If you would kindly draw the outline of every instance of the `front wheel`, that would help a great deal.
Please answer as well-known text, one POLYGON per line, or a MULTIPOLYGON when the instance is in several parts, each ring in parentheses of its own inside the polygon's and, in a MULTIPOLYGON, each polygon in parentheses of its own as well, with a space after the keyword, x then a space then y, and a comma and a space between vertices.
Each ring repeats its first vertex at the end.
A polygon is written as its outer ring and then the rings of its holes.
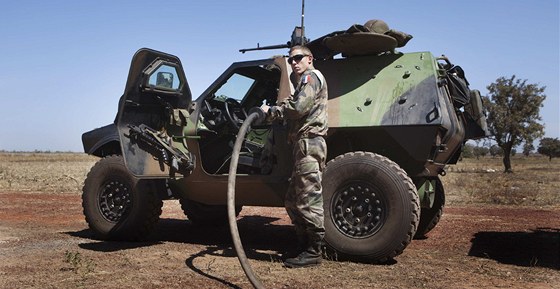
POLYGON ((157 181, 139 180, 132 175, 125 166, 123 156, 108 156, 97 162, 88 174, 83 186, 82 203, 83 211, 87 224, 98 238, 108 240, 121 240, 134 241, 143 239, 153 230, 161 214, 163 202, 157 195, 157 181))
POLYGON ((338 256, 354 259, 365 259, 370 261, 383 262, 400 254, 411 241, 415 233, 419 219, 419 201, 415 186, 405 172, 395 163, 383 156, 367 152, 351 152, 337 157, 328 162, 323 176, 325 223, 326 234, 325 239, 327 246, 334 250, 338 256))

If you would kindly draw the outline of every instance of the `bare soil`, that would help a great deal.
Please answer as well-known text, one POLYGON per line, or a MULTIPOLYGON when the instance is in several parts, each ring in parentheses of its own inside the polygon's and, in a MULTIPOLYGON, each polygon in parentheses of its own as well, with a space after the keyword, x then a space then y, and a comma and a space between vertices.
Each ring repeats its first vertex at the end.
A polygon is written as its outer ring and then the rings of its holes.
MULTIPOLYGON (((288 269, 281 266, 282 255, 294 247, 296 237, 283 208, 244 207, 238 222, 244 246, 253 268, 267 288, 560 288, 560 165, 560 160, 531 157, 513 159, 515 174, 503 174, 499 158, 466 159, 451 167, 442 179, 446 192, 446 207, 441 221, 426 239, 412 241, 403 253, 387 264, 374 264, 340 261, 332 257, 316 268, 288 269)), ((240 266, 233 249, 228 227, 203 227, 194 225, 186 219, 177 200, 165 201, 162 215, 156 231, 146 242, 135 243, 102 241, 94 238, 83 218, 80 193, 86 174, 98 159, 84 154, 50 153, 0 153, 0 288, 252 288, 240 266)))
MULTIPOLYGON (((426 239, 413 241, 403 253, 388 264, 371 264, 326 260, 319 268, 287 269, 282 266, 281 255, 292 248, 294 241, 293 232, 283 208, 244 207, 239 220, 240 233, 251 264, 267 288, 560 288, 560 210, 553 208, 539 209, 523 207, 467 205, 469 206, 447 206, 442 220, 426 239)), ((85 222, 82 213, 80 195, 72 193, 54 193, 5 191, 0 193, 0 288, 251 288, 239 264, 232 246, 227 227, 198 227, 186 220, 177 201, 165 201, 163 216, 156 231, 147 242, 135 243, 102 241, 94 239, 85 222)))

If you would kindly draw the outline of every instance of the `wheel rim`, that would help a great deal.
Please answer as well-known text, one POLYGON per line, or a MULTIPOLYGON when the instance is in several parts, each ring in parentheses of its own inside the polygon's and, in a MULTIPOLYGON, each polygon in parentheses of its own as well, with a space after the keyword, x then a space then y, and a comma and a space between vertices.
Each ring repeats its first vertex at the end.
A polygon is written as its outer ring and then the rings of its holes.
POLYGON ((130 190, 128 186, 124 183, 116 180, 106 182, 102 187, 99 196, 99 206, 102 215, 107 221, 115 223, 119 221, 128 211, 132 204, 132 200, 130 196, 130 190))
POLYGON ((335 192, 331 206, 331 217, 338 230, 345 235, 354 238, 366 238, 375 234, 382 226, 386 218, 387 208, 385 201, 372 185, 363 181, 355 181, 342 186, 335 192))

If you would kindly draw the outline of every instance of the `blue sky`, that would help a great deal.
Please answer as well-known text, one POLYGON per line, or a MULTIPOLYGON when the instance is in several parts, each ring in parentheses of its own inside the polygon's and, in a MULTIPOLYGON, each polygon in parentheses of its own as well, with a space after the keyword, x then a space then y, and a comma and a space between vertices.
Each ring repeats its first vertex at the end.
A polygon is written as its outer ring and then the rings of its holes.
MULTIPOLYGON (((69 0, 33 1, 4 1, 0 13, 0 54, 3 64, 0 73, 0 150, 21 150, 82 151, 81 133, 112 122, 116 113, 118 99, 122 95, 132 55, 140 47, 147 47, 177 55, 182 60, 194 99, 233 62, 263 58, 287 52, 282 50, 239 54, 238 49, 264 45, 282 44, 288 41, 294 26, 300 24, 301 2, 297 0, 206 1, 73 1, 69 0)), ((356 23, 362 24, 371 19, 383 19, 394 29, 412 34, 414 38, 400 52, 429 51, 436 55, 446 54, 454 63, 463 66, 471 86, 486 94, 486 86, 502 76, 515 76, 546 87, 547 99, 541 112, 547 137, 560 137, 559 70, 559 0, 480 0, 458 1, 431 0, 415 1, 329 1, 307 0, 305 4, 306 35, 312 39, 336 30, 343 30, 356 23)))

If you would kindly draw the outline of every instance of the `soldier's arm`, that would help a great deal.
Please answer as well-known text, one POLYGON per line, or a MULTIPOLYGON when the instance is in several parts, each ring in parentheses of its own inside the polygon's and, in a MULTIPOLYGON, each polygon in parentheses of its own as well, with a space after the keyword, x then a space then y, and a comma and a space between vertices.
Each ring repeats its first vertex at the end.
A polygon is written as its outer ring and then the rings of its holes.
POLYGON ((302 80, 301 89, 296 97, 292 98, 289 98, 279 106, 280 114, 283 117, 287 119, 299 119, 307 115, 312 108, 314 104, 316 96, 316 92, 320 89, 320 82, 317 76, 313 73, 303 75, 302 80))

